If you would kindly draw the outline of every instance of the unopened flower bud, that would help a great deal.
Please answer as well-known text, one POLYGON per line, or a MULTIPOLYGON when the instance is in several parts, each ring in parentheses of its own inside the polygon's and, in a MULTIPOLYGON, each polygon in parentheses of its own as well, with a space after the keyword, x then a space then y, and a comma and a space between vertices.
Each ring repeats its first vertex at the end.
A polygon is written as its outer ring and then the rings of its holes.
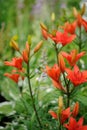
POLYGON ((27 40, 26 45, 26 50, 29 55, 30 49, 30 45, 27 40))
POLYGON ((76 8, 74 6, 73 8, 73 13, 76 18, 77 18, 78 14, 78 12, 76 8))
POLYGON ((48 30, 46 26, 42 23, 40 23, 41 28, 42 28, 47 31, 48 30))
POLYGON ((16 42, 13 40, 11 40, 10 44, 15 50, 19 51, 19 48, 17 42, 16 42))
POLYGON ((55 19, 55 13, 53 12, 51 16, 51 19, 54 23, 55 19))
POLYGON ((86 6, 85 3, 84 3, 81 10, 81 15, 83 15, 84 14, 86 10, 86 6))
POLYGON ((53 112, 55 111, 50 110, 49 113, 54 119, 58 119, 57 113, 53 112))
POLYGON ((79 111, 79 104, 80 103, 76 102, 73 109, 72 113, 73 117, 76 117, 78 115, 79 111))
POLYGON ((26 50, 25 48, 23 51, 23 55, 22 53, 24 61, 28 64, 28 60, 29 60, 27 51, 26 50))
POLYGON ((31 45, 32 41, 32 36, 30 35, 28 35, 28 44, 31 45))
POLYGON ((63 57, 61 53, 59 53, 58 58, 59 65, 61 72, 64 72, 65 70, 65 62, 63 57))
POLYGON ((46 41, 48 38, 48 30, 46 26, 42 23, 40 23, 41 29, 42 34, 46 41))
POLYGON ((42 39, 36 46, 34 49, 34 53, 38 52, 38 50, 42 47, 43 43, 42 39))
POLYGON ((59 96, 58 103, 59 109, 62 110, 63 108, 63 97, 61 96, 59 96))

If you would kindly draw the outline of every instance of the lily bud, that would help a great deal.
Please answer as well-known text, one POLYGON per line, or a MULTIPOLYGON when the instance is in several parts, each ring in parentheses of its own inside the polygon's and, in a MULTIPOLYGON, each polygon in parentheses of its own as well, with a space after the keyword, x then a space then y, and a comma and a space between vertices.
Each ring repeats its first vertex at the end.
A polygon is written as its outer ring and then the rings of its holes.
POLYGON ((78 12, 76 8, 74 6, 73 8, 73 13, 76 18, 77 18, 78 14, 78 12))
POLYGON ((42 34, 46 41, 48 38, 48 30, 46 26, 42 23, 40 23, 41 29, 42 34))
POLYGON ((25 48, 23 51, 23 55, 22 53, 24 61, 28 64, 28 60, 29 60, 27 51, 26 50, 25 48))
POLYGON ((29 55, 30 49, 30 45, 27 40, 26 45, 26 50, 29 55))
POLYGON ((61 96, 59 96, 58 105, 60 109, 63 109, 63 97, 61 96))
POLYGON ((51 19, 54 23, 55 19, 55 13, 52 13, 51 18, 51 19))
POLYGON ((32 42, 32 38, 31 35, 28 35, 28 43, 30 46, 32 42))
POLYGON ((48 30, 46 26, 42 23, 40 23, 41 28, 42 28, 47 31, 48 30))
POLYGON ((72 113, 73 117, 76 117, 78 115, 79 111, 79 104, 80 103, 76 102, 73 109, 72 113))
POLYGON ((61 53, 60 52, 58 56, 59 66, 62 73, 65 71, 65 62, 63 57, 61 53))
POLYGON ((13 40, 11 40, 10 44, 15 50, 19 51, 19 48, 17 42, 16 42, 13 40))
POLYGON ((84 14, 86 10, 86 6, 85 3, 84 3, 81 10, 80 14, 83 15, 84 14))
POLYGON ((34 49, 34 53, 38 52, 38 50, 42 47, 43 43, 42 39, 36 46, 34 49))

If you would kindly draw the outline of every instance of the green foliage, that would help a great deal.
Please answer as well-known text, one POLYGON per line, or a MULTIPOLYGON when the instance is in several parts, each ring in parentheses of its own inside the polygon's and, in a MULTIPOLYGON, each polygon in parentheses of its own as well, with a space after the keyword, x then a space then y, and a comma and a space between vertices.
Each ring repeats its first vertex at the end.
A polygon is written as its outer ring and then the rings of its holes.
POLYGON ((75 8, 80 9, 80 4, 81 0, 67 0, 67 3, 68 7, 77 7, 75 8))
POLYGON ((10 102, 2 102, 4 103, 0 103, 0 112, 1 116, 2 114, 7 116, 11 115, 15 113, 14 108, 14 103, 10 102))

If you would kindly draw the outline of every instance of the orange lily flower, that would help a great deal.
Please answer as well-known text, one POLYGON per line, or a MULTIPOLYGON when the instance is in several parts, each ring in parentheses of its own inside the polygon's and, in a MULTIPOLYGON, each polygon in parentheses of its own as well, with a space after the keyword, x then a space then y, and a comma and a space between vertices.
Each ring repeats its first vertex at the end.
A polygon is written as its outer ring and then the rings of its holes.
POLYGON ((15 82, 18 83, 20 75, 18 74, 14 74, 6 73, 3 75, 11 79, 15 82))
POLYGON ((50 38, 57 44, 57 43, 61 43, 63 47, 64 46, 68 44, 73 41, 76 37, 76 35, 75 34, 69 35, 66 31, 62 32, 57 31, 54 37, 54 35, 49 35, 50 38))
POLYGON ((3 75, 11 79, 15 82, 18 83, 20 76, 22 80, 24 80, 24 76, 19 75, 25 72, 24 68, 20 69, 22 70, 12 70, 12 73, 6 73, 3 75))
POLYGON ((70 107, 68 107, 68 108, 62 111, 61 114, 61 122, 62 124, 69 118, 71 114, 70 109, 70 107))
POLYGON ((80 12, 79 13, 75 7, 74 6, 73 11, 74 15, 77 20, 75 21, 77 21, 77 25, 81 28, 82 25, 87 32, 87 21, 85 21, 82 17, 82 16, 85 12, 86 8, 86 5, 84 3, 83 6, 80 12))
POLYGON ((82 20, 82 25, 84 26, 86 33, 87 31, 87 20, 86 22, 83 18, 82 20))
POLYGON ((60 119, 61 124, 62 124, 69 118, 71 114, 70 109, 70 107, 69 107, 66 109, 62 110, 59 116, 58 115, 57 113, 51 110, 49 112, 51 116, 55 119, 60 119))
POLYGON ((82 25, 87 32, 87 21, 84 20, 80 14, 78 14, 77 17, 77 24, 80 28, 82 25))
POLYGON ((71 70, 67 68, 66 71, 68 75, 67 74, 67 78, 71 79, 69 80, 75 85, 73 86, 77 86, 85 82, 87 82, 87 71, 80 72, 80 71, 77 65, 75 65, 73 70, 71 70))
POLYGON ((58 119, 58 117, 57 113, 51 110, 50 109, 49 113, 54 119, 58 119))
POLYGON ((73 50, 69 53, 71 54, 69 54, 65 52, 61 52, 62 55, 67 59, 68 63, 72 66, 74 66, 79 59, 86 53, 84 52, 82 52, 78 54, 76 49, 73 50))
POLYGON ((54 66, 50 68, 49 66, 46 66, 46 70, 49 77, 50 76, 53 80, 58 81, 59 77, 60 77, 60 73, 61 73, 60 69, 57 64, 54 64, 54 66))
POLYGON ((77 22, 75 21, 72 23, 67 22, 64 24, 65 25, 61 27, 63 28, 65 32, 67 32, 71 34, 75 34, 75 31, 77 26, 77 22))
POLYGON ((80 14, 78 14, 77 17, 77 23, 78 27, 81 27, 82 23, 82 18, 80 14))
POLYGON ((15 58, 17 57, 13 58, 11 62, 7 61, 6 61, 3 63, 7 66, 11 66, 15 67, 19 69, 22 69, 22 64, 23 60, 20 56, 20 58, 15 58))
POLYGON ((14 70, 13 68, 12 73, 25 73, 25 68, 20 69, 22 70, 14 70))
POLYGON ((87 125, 83 125, 83 120, 84 122, 83 117, 80 118, 78 122, 76 122, 76 120, 72 117, 71 116, 69 123, 68 124, 64 124, 65 128, 67 128, 67 130, 87 130, 87 125))
POLYGON ((49 66, 46 66, 46 71, 47 75, 51 78, 53 83, 55 87, 61 90, 64 90, 65 92, 65 90, 61 84, 59 80, 60 74, 61 73, 60 69, 56 63, 51 69, 49 66))

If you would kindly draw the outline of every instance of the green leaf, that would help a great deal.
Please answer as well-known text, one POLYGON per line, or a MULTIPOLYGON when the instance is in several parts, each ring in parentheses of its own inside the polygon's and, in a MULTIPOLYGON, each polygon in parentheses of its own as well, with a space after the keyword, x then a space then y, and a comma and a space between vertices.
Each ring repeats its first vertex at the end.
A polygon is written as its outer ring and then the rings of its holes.
POLYGON ((18 100, 19 96, 19 90, 17 85, 12 83, 14 82, 12 81, 9 82, 9 80, 8 80, 4 81, 4 82, 1 88, 2 94, 7 100, 18 100))
POLYGON ((9 115, 13 115, 15 113, 14 109, 14 105, 13 102, 2 102, 4 103, 0 103, 0 114, 3 114, 9 116, 9 115))
POLYGON ((80 94, 79 96, 79 94, 75 96, 75 99, 82 103, 83 105, 87 106, 87 96, 84 96, 80 94))
POLYGON ((5 130, 4 127, 0 126, 0 130, 5 130))

